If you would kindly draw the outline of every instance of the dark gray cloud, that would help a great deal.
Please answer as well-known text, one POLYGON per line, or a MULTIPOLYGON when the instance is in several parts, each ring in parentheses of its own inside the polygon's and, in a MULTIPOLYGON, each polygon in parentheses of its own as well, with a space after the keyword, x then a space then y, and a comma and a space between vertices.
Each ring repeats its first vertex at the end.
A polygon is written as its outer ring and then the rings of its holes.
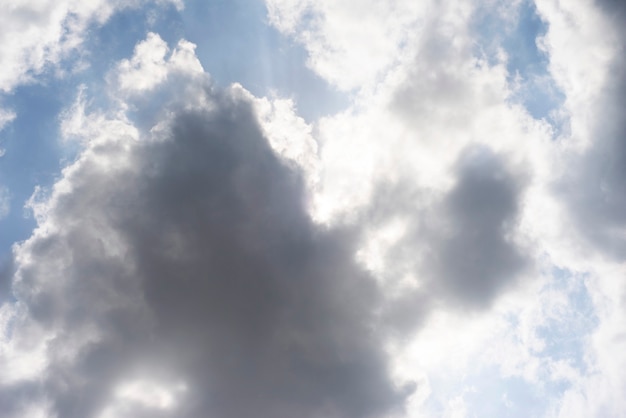
POLYGON ((138 405, 131 416, 155 416, 239 418, 244 417, 377 417, 401 407, 409 389, 395 387, 387 373, 386 358, 379 338, 374 311, 381 302, 380 288, 353 261, 356 234, 348 230, 327 230, 312 224, 305 209, 301 175, 277 158, 261 133, 250 103, 231 91, 219 92, 201 91, 211 104, 200 110, 175 109, 167 128, 155 139, 144 138, 138 142, 116 138, 91 148, 66 174, 67 192, 59 192, 49 206, 46 223, 49 229, 34 237, 20 251, 33 261, 19 264, 13 288, 34 322, 51 334, 46 353, 50 363, 40 387, 52 404, 53 412, 64 418, 95 417, 110 405, 118 384, 138 378, 166 382, 183 381, 187 386, 178 408, 169 413, 138 405))
POLYGON ((440 192, 417 190, 408 180, 397 184, 385 184, 378 188, 374 204, 368 209, 364 223, 375 228, 396 217, 408 219, 408 228, 404 237, 392 245, 388 252, 389 264, 386 272, 396 278, 410 274, 417 279, 419 287, 407 289, 391 297, 383 307, 383 321, 400 337, 416 331, 433 309, 486 309, 502 294, 516 285, 520 276, 533 266, 525 248, 518 241, 518 216, 521 209, 526 181, 526 173, 513 169, 507 159, 485 146, 471 146, 461 153, 454 167, 454 184, 448 191, 440 192))
POLYGON ((469 304, 483 306, 487 304, 519 274, 527 264, 523 251, 513 240, 523 187, 522 179, 513 175, 507 167, 504 161, 487 148, 479 147, 472 147, 461 156, 456 170, 457 180, 455 185, 445 198, 441 215, 448 217, 443 223, 442 234, 438 241, 432 260, 433 270, 437 272, 437 283, 443 292, 469 304))

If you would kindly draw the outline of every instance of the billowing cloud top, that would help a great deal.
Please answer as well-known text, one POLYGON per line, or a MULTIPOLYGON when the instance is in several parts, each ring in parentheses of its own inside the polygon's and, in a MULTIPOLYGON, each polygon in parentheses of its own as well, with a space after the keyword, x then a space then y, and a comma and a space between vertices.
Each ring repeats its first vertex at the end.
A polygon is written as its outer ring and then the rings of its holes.
MULTIPOLYGON (((112 60, 96 83, 81 78, 57 119, 60 144, 75 151, 49 189, 39 187, 25 204, 37 223, 29 238, 13 245, 10 257, 0 258, 0 417, 118 418, 143 417, 369 418, 499 416, 594 417, 623 416, 626 361, 624 345, 626 229, 625 69, 623 20, 626 9, 618 2, 582 0, 566 4, 553 0, 503 2, 319 1, 266 0, 266 22, 305 52, 309 70, 346 96, 345 109, 311 121, 301 118, 294 98, 254 96, 244 84, 217 85, 192 40, 147 31, 126 56, 112 60)), ((149 3, 96 2, 86 7, 66 1, 54 7, 11 7, 14 23, 0 30, 3 36, 20 34, 20 42, 0 47, 7 64, 0 74, 0 90, 10 93, 35 82, 49 68, 59 69, 53 80, 67 80, 82 71, 75 58, 89 31, 129 6, 138 11, 149 3), (77 68, 65 72, 64 61, 77 68)), ((0 129, 9 129, 20 117, 5 94, 6 110, 0 109, 0 129)), ((0 182, 0 221, 8 215, 15 193, 0 182)), ((183 3, 174 2, 168 13, 183 15, 183 3)), ((154 25, 159 6, 146 15, 154 25)))

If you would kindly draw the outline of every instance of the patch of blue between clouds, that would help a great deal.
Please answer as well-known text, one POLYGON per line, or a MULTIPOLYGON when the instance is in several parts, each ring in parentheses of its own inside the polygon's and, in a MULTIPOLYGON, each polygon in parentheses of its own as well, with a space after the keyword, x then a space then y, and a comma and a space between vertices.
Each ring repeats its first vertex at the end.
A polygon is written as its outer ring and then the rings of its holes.
POLYGON ((517 418, 540 417, 545 415, 551 400, 546 396, 547 392, 519 377, 512 377, 502 378, 500 370, 493 368, 487 370, 477 378, 478 383, 465 393, 464 397, 470 416, 481 417, 498 417, 517 418))
POLYGON ((0 260, 7 259, 12 243, 27 239, 36 223, 23 207, 38 185, 45 187, 51 185, 60 172, 63 152, 58 141, 58 114, 65 105, 64 98, 74 95, 74 89, 69 87, 64 83, 51 83, 45 80, 43 84, 38 84, 19 87, 5 102, 16 112, 17 116, 0 134, 6 153, 0 160, 0 183, 9 188, 11 197, 9 215, 0 221, 0 260))
POLYGON ((443 411, 456 399, 460 399, 464 405, 467 417, 497 417, 516 418, 545 417, 550 410, 558 403, 564 392, 571 386, 562 381, 544 380, 537 382, 530 381, 520 376, 504 376, 500 367, 494 365, 480 369, 451 385, 449 380, 443 381, 431 381, 430 385, 433 393, 446 393, 446 398, 431 399, 426 403, 429 409, 437 411, 443 411))
POLYGON ((431 398, 427 401, 426 405, 429 410, 443 412, 455 401, 461 401, 468 417, 496 417, 519 418, 540 417, 544 416, 550 405, 552 398, 551 392, 545 392, 546 388, 540 388, 520 377, 514 376, 503 377, 500 369, 495 366, 489 366, 469 374, 464 378, 451 384, 450 379, 440 380, 430 380, 430 386, 433 393, 445 393, 446 397, 431 398))
POLYGON ((300 116, 310 122, 343 109, 349 104, 349 98, 335 89, 306 66, 307 53, 302 46, 280 33, 268 23, 266 6, 262 0, 215 0, 206 2, 200 1, 187 2, 181 15, 184 37, 197 45, 197 54, 206 71, 210 73, 217 84, 222 86, 237 82, 257 96, 271 96, 274 92, 280 97, 290 97, 294 99, 300 116))
POLYGON ((511 99, 513 103, 519 103, 523 105, 531 116, 539 120, 543 119, 552 125, 556 136, 563 128, 563 121, 554 113, 563 104, 565 97, 556 84, 549 71, 549 56, 539 48, 537 42, 547 31, 546 23, 539 16, 533 0, 523 0, 515 11, 515 18, 511 21, 499 15, 495 8, 488 10, 480 10, 474 23, 480 47, 478 54, 483 55, 492 63, 496 63, 497 47, 501 47, 507 55, 507 68, 509 85, 514 86, 514 93, 511 99))
MULTIPOLYGON (((547 316, 543 325, 536 329, 536 336, 543 341, 544 347, 540 350, 532 353, 533 357, 545 364, 563 361, 583 376, 588 372, 589 366, 585 351, 586 341, 598 324, 592 300, 586 288, 586 276, 576 275, 569 271, 554 267, 551 273, 551 277, 542 290, 564 296, 561 303, 547 316)), ((563 395, 575 382, 549 375, 551 370, 542 367, 538 372, 538 383, 533 383, 517 377, 502 378, 499 370, 486 371, 479 377, 472 377, 473 391, 466 396, 469 410, 477 412, 476 416, 526 417, 531 416, 543 416, 563 395), (492 399, 503 399, 500 404, 494 404, 492 399)), ((513 316, 507 319, 513 329, 519 322, 517 317, 513 316)))
POLYGON ((469 410, 475 417, 500 417, 517 418, 540 417, 545 416, 553 400, 559 398, 560 390, 556 390, 549 385, 541 387, 516 376, 502 378, 500 369, 492 368, 487 370, 477 379, 480 383, 466 393, 465 398, 469 410))
MULTIPOLYGON (((446 393, 449 398, 430 399, 426 405, 435 410, 444 410, 449 401, 457 396, 462 399, 469 417, 502 417, 517 418, 542 417, 559 402, 565 392, 572 387, 573 382, 550 375, 550 370, 546 367, 542 367, 538 370, 537 381, 529 381, 520 376, 503 376, 502 370, 496 365, 483 367, 478 363, 475 368, 468 371, 464 378, 451 385, 449 379, 433 380, 430 383, 433 393, 446 393)), ((536 329, 536 336, 544 342, 543 349, 530 354, 542 364, 549 364, 563 361, 583 375, 589 372, 589 365, 585 353, 587 339, 598 325, 598 321, 591 298, 586 287, 586 277, 555 267, 551 272, 551 277, 544 287, 542 291, 555 292, 564 296, 563 303, 545 319, 544 324, 536 329)), ((521 323, 516 315, 511 314, 506 318, 510 329, 514 329, 521 323)))
POLYGON ((566 303, 558 312, 556 316, 549 318, 545 325, 538 330, 537 336, 543 340, 546 345, 541 355, 549 357, 554 360, 566 360, 570 365, 584 374, 588 371, 588 365, 585 356, 585 343, 587 338, 598 325, 599 320, 595 312, 593 302, 586 287, 585 276, 575 275, 566 270, 554 268, 552 274, 552 280, 545 289, 552 289, 565 295, 566 303))

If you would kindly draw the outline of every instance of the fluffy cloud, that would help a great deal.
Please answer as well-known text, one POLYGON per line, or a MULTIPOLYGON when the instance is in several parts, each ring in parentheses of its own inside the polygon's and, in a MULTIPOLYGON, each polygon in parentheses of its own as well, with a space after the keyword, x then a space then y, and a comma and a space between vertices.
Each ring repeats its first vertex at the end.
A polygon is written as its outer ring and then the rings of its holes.
POLYGON ((503 162, 486 149, 471 149, 467 154, 462 156, 457 169, 458 180, 450 192, 446 195, 443 208, 439 213, 449 218, 449 224, 441 228, 444 232, 432 252, 432 265, 428 265, 425 271, 437 272, 435 283, 460 298, 482 305, 500 291, 500 287, 506 287, 507 280, 514 277, 523 269, 525 262, 523 252, 510 239, 510 228, 515 228, 521 197, 521 185, 517 179, 507 172, 503 162))
MULTIPOLYGON (((75 114, 67 133, 88 135, 80 158, 64 170, 49 198, 31 204, 39 222, 35 233, 15 251, 14 291, 20 303, 3 305, 3 365, 13 364, 4 378, 0 404, 9 416, 24 416, 26 406, 38 405, 46 414, 67 417, 156 416, 362 417, 382 415, 400 409, 410 387, 396 387, 387 373, 386 358, 378 342, 375 309, 381 298, 377 283, 353 261, 355 233, 349 229, 326 229, 313 224, 306 210, 302 175, 273 151, 258 122, 255 104, 240 86, 216 90, 200 68, 185 77, 168 65, 189 49, 183 41, 165 61, 163 42, 154 34, 136 48, 131 67, 122 62, 110 80, 125 80, 138 68, 161 66, 156 73, 167 74, 144 88, 151 91, 124 103, 132 109, 132 100, 146 101, 151 93, 162 102, 147 129, 132 125, 133 112, 75 114), (187 95, 180 98, 179 87, 187 86, 187 95)), ((128 85, 113 82, 110 87, 124 97, 128 85)), ((72 112, 84 112, 80 100, 72 112)), ((143 113, 139 125, 150 119, 143 113)))
MULTIPOLYGON (((35 82, 40 75, 46 71, 55 70, 60 76, 67 72, 72 73, 81 67, 75 63, 70 63, 69 69, 61 69, 59 63, 71 57, 72 53, 76 53, 83 42, 89 27, 103 24, 115 13, 123 9, 137 7, 147 2, 142 0, 124 1, 109 1, 105 0, 87 1, 63 0, 65 1, 13 1, 6 4, 0 20, 0 60, 3 64, 0 70, 0 94, 10 94, 20 85, 35 82)), ((0 129, 16 117, 15 112, 0 107, 0 129)), ((183 7, 182 2, 178 0, 156 0, 157 3, 170 3, 179 8, 183 7)))
POLYGON ((474 56, 471 10, 443 4, 438 7, 439 13, 431 16, 412 33, 414 42, 405 45, 402 59, 386 72, 373 94, 368 88, 357 95, 353 106, 343 113, 321 120, 318 126, 321 170, 314 211, 317 217, 327 222, 364 221, 373 231, 395 221, 403 224, 402 231, 386 252, 394 261, 388 263, 386 275, 400 278, 410 274, 430 293, 443 293, 445 301, 454 294, 471 304, 473 299, 485 305, 502 290, 509 287, 505 284, 522 271, 528 260, 522 240, 530 239, 522 228, 526 213, 526 191, 541 187, 536 172, 543 170, 548 158, 544 149, 551 149, 548 124, 533 119, 520 107, 510 102, 511 93, 504 62, 487 63, 487 58, 474 56), (343 157, 354 152, 358 157, 348 161, 343 157), (407 267, 404 272, 398 271, 397 266, 407 267))
POLYGON ((387 2, 374 0, 362 1, 358 8, 348 1, 313 1, 270 0, 266 2, 269 18, 273 25, 286 34, 294 35, 309 50, 309 65, 322 76, 342 89, 355 89, 376 81, 398 58, 405 44, 411 39, 411 26, 420 25, 419 18, 432 10, 431 2, 415 2, 401 1, 387 2))
MULTIPOLYGON (((413 341, 394 354, 399 375, 423 376, 424 383, 409 403, 416 417, 430 409, 435 416, 456 410, 481 411, 488 416, 501 414, 465 402, 491 368, 496 367, 504 378, 519 377, 527 384, 543 387, 559 380, 577 389, 552 391, 539 401, 542 414, 582 411, 581 416, 603 416, 602 410, 618 412, 621 408, 616 389, 624 377, 608 366, 610 354, 621 364, 619 319, 623 317, 623 288, 618 281, 624 254, 624 167, 623 76, 623 35, 618 23, 625 10, 614 2, 580 2, 536 1, 536 8, 548 31, 535 40, 540 52, 547 53, 548 75, 564 95, 564 103, 550 117, 563 122, 562 127, 534 117, 517 101, 519 87, 507 64, 515 52, 484 38, 475 24, 485 9, 493 10, 484 25, 512 25, 525 1, 505 7, 499 2, 477 2, 460 6, 452 2, 424 3, 411 9, 397 1, 384 13, 364 1, 361 15, 342 14, 343 3, 330 5, 270 0, 267 6, 273 25, 303 43, 310 53, 310 67, 340 88, 356 90, 351 108, 318 122, 321 173, 315 201, 316 218, 331 223, 364 223, 367 231, 358 258, 391 292, 388 317, 408 329, 422 328, 413 341), (557 332, 542 333, 577 321, 574 307, 589 302, 590 315, 598 315, 599 326, 589 325, 572 332, 583 357, 555 358, 549 347, 563 343, 557 332), (389 55, 372 55, 372 65, 362 66, 357 54, 370 27, 390 41, 389 55), (465 327, 474 330, 467 338, 457 332, 453 340, 463 340, 467 349, 461 355, 453 342, 446 350, 446 325, 455 330, 465 327), (548 296, 564 301, 552 315, 558 326, 528 311, 547 312, 553 309, 548 296), (485 358, 478 353, 491 340, 509 341, 485 358), (584 276, 581 292, 572 295, 570 286, 584 276), (377 24, 358 26, 370 11, 377 24), (438 351, 448 364, 429 365, 438 351), (511 329, 510 318, 524 322, 523 330, 511 329), (470 375, 466 389, 450 389, 470 375), (456 367, 457 381, 442 377, 456 367), (394 10, 403 10, 402 19, 389 19, 394 10), (603 377, 586 378, 588 370, 595 370, 603 377), (469 317, 457 318, 458 312, 474 312, 469 317), (438 380, 440 393, 429 392, 438 380), (602 382, 602 395, 592 388, 602 382), (538 372, 541 368, 554 371, 547 375, 538 372), (353 64, 359 70, 345 72, 353 64)), ((507 394, 503 407, 516 403, 507 394)))
MULTIPOLYGON (((0 39, 4 40, 0 49, 0 60, 4 63, 0 75, 0 91, 11 92, 17 85, 32 81, 49 66, 57 64, 82 43, 85 30, 92 23, 102 24, 116 11, 122 8, 140 5, 140 1, 128 2, 116 2, 100 1, 82 2, 70 0, 61 2, 44 1, 40 2, 30 1, 9 4, 0 20, 0 39)), ((181 3, 173 2, 181 7, 181 3)))
POLYGON ((512 416, 618 416, 623 409, 624 358, 624 195, 625 190, 623 36, 618 23, 626 11, 614 2, 536 0, 537 11, 548 29, 534 42, 546 56, 546 75, 563 92, 564 102, 551 116, 540 119, 519 102, 519 79, 508 64, 516 52, 497 45, 501 38, 486 40, 478 24, 512 25, 528 2, 377 2, 266 0, 270 23, 305 46, 312 70, 352 96, 348 108, 309 124, 299 117, 293 100, 254 97, 241 86, 214 87, 188 41, 171 48, 153 32, 136 46, 133 56, 116 64, 107 78, 110 107, 95 108, 85 87, 62 117, 62 134, 80 140, 84 148, 46 197, 30 201, 39 225, 31 238, 14 249, 14 260, 0 272, 0 283, 12 282, 15 300, 5 299, 0 311, 0 386, 0 408, 10 416, 116 417, 169 416, 265 417, 512 416))
POLYGON ((559 416, 588 416, 619 415, 625 408, 620 392, 626 381, 626 375, 622 372, 624 361, 623 323, 626 313, 624 298, 626 291, 623 282, 626 243, 624 233, 626 224, 623 211, 626 188, 626 165, 624 141, 626 129, 622 116, 625 104, 623 91, 626 85, 624 57, 624 33, 621 24, 626 12, 621 3, 608 1, 586 1, 568 5, 550 1, 541 1, 536 4, 551 27, 544 38, 544 46, 550 54, 550 71, 567 96, 563 111, 568 119, 570 129, 559 138, 564 150, 563 175, 555 181, 558 196, 565 209, 563 218, 556 222, 569 239, 560 239, 561 247, 552 249, 559 262, 589 274, 588 287, 600 323, 590 336, 586 351, 593 373, 582 376, 565 395, 559 416), (578 51, 574 56, 571 46, 574 42, 578 51))
POLYGON ((569 175, 564 186, 565 192, 570 198, 574 219, 585 236, 604 252, 612 253, 618 260, 623 260, 626 253, 626 239, 625 233, 626 220, 623 209, 626 204, 626 126, 622 116, 626 107, 624 96, 626 89, 626 77, 622 76, 626 67, 626 63, 623 57, 624 45, 624 32, 618 22, 626 16, 624 7, 614 2, 599 2, 606 15, 600 16, 607 22, 601 26, 607 27, 608 36, 601 46, 610 53, 605 59, 607 63, 594 70, 600 80, 598 87, 584 96, 596 104, 593 110, 583 113, 583 109, 572 106, 572 119, 586 118, 589 126, 587 131, 580 132, 573 128, 573 135, 580 135, 586 143, 583 152, 572 157, 571 164, 581 168, 569 175))

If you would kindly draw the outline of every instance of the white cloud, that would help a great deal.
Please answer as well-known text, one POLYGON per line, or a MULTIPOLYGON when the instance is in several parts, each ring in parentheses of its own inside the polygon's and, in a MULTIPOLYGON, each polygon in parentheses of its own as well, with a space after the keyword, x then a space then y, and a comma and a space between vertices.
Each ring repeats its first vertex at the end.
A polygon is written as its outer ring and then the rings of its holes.
POLYGON ((557 180, 559 202, 566 210, 564 216, 554 219, 555 241, 546 241, 555 260, 559 264, 588 274, 587 285, 597 315, 598 325, 591 335, 585 351, 590 368, 564 396, 562 406, 555 416, 619 416, 625 407, 620 391, 626 382, 623 364, 626 358, 622 336, 626 309, 623 296, 626 291, 622 281, 625 243, 624 231, 626 220, 623 216, 623 199, 626 182, 623 138, 626 131, 620 112, 624 107, 623 94, 626 84, 623 74, 626 67, 623 57, 624 33, 621 22, 626 13, 620 2, 586 1, 567 3, 543 0, 537 2, 538 9, 549 26, 543 44, 550 57, 550 71, 563 90, 566 98, 563 109, 568 118, 570 127, 559 139, 560 145, 565 151, 562 160, 563 176, 557 180))
MULTIPOLYGON (((141 0, 125 1, 109 1, 105 0, 85 1, 70 0, 56 1, 29 1, 8 3, 0 17, 0 60, 3 64, 0 70, 0 92, 11 93, 17 85, 32 82, 48 68, 55 66, 78 48, 83 42, 86 31, 91 24, 103 24, 116 12, 122 9, 136 7, 145 2, 141 0)), ((182 7, 182 1, 157 0, 161 3, 172 3, 178 7, 182 7)))
POLYGON ((283 157, 297 166, 304 172, 309 187, 313 192, 319 181, 319 163, 317 143, 313 137, 312 126, 306 123, 304 119, 298 115, 293 100, 289 99, 273 98, 274 99, 262 98, 258 99, 250 97, 255 103, 256 111, 264 133, 267 137, 273 149, 283 157))
POLYGON ((373 82, 400 58, 404 44, 413 40, 411 31, 422 25, 421 19, 429 12, 434 12, 431 2, 398 1, 390 2, 374 0, 361 1, 356 8, 354 3, 349 1, 311 1, 271 0, 266 2, 268 9, 270 22, 284 33, 294 35, 298 41, 302 42, 309 52, 309 64, 311 68, 328 80, 343 89, 356 89, 373 82))
POLYGON ((540 40, 540 44, 550 55, 550 73, 566 94, 565 108, 571 115, 570 119, 572 134, 570 139, 577 143, 588 144, 592 137, 590 130, 595 106, 604 86, 610 70, 610 62, 617 52, 616 48, 619 43, 619 31, 607 21, 607 17, 591 0, 585 0, 574 2, 559 2, 551 0, 538 0, 536 3, 538 11, 548 24, 547 34, 540 40))
POLYGON ((183 40, 178 44, 176 48, 166 60, 169 49, 166 43, 156 33, 149 33, 146 40, 137 44, 132 59, 121 61, 118 65, 117 75, 118 79, 116 84, 121 92, 129 94, 140 94, 155 87, 164 82, 166 78, 176 72, 181 72, 185 74, 203 73, 204 71, 194 52, 195 45, 183 40))
POLYGON ((114 392, 114 397, 113 404, 106 407, 104 411, 99 415, 99 418, 137 417, 146 414, 157 415, 162 412, 174 410, 187 388, 183 383, 173 384, 168 384, 158 383, 148 380, 133 380, 119 385, 114 392))
POLYGON ((0 131, 8 124, 14 120, 16 116, 15 112, 14 112, 10 110, 0 108, 0 131))
MULTIPOLYGON (((611 98, 624 90, 618 79, 623 72, 623 60, 615 61, 623 44, 617 21, 591 1, 572 2, 538 1, 536 5, 549 30, 538 43, 549 55, 549 72, 566 97, 560 110, 568 125, 556 142, 552 139, 557 130, 544 121, 534 120, 523 107, 514 104, 515 85, 505 68, 508 51, 497 60, 482 56, 472 25, 473 11, 470 6, 420 3, 411 13, 398 1, 384 13, 367 1, 350 4, 363 14, 343 14, 343 4, 308 3, 268 0, 268 14, 273 25, 303 43, 309 52, 311 69, 339 87, 358 90, 351 108, 318 122, 314 129, 320 144, 320 181, 315 199, 316 218, 332 224, 365 219, 371 231, 359 257, 371 270, 404 288, 428 291, 429 283, 423 278, 434 270, 430 259, 441 257, 441 250, 427 225, 435 223, 434 229, 451 228, 440 202, 465 178, 454 169, 466 147, 478 144, 492 150, 512 177, 521 182, 517 215, 509 219, 505 242, 512 239, 520 253, 532 260, 532 268, 522 275, 525 285, 509 288, 482 319, 473 316, 460 318, 453 325, 435 318, 453 316, 443 301, 419 332, 416 340, 396 354, 399 367, 429 376, 432 397, 439 396, 431 381, 450 368, 470 373, 471 359, 484 366, 495 363, 504 376, 518 376, 538 388, 561 379, 578 388, 562 395, 566 410, 572 399, 587 399, 588 406, 580 416, 598 416, 601 405, 621 408, 613 388, 621 386, 623 376, 608 366, 609 351, 619 364, 618 350, 617 323, 623 320, 623 287, 614 278, 612 256, 623 261, 623 199, 623 147, 603 138, 623 132, 619 109, 623 109, 623 101, 611 98), (588 370, 570 364, 574 357, 564 360, 551 357, 551 346, 561 338, 540 336, 540 330, 548 326, 567 328, 587 367, 594 368, 607 361, 601 370, 604 392, 602 396, 585 383, 585 389, 579 389, 588 370), (577 300, 558 279, 550 277, 556 266, 573 272, 564 283, 588 276, 581 294, 603 295, 601 300, 594 299, 589 311, 603 325, 581 324, 576 312, 577 300), (385 239, 384 230, 395 222, 415 224, 414 239, 385 239), (490 341, 503 341, 485 364, 476 358, 490 341), (372 28, 380 39, 368 50, 365 32, 372 28), (371 52, 371 65, 364 65, 359 54, 361 46, 371 52), (398 9, 405 15, 392 29, 389 17, 398 9), (597 165, 604 154, 592 150, 610 150, 611 161, 597 165), (389 41, 392 46, 380 48, 389 54, 376 55, 376 45, 389 41), (457 344, 446 345, 446 330, 456 330, 448 337, 457 344), (506 318, 522 321, 517 331, 506 318), (570 167, 589 167, 584 175, 570 167), (598 346, 586 343, 592 334, 598 346), (602 167, 610 167, 608 176, 601 174, 602 167), (472 330, 464 340, 462 329, 472 330), (550 326, 547 317, 559 324, 550 326)), ((470 238, 457 255, 476 253, 479 258, 487 248, 470 238)), ((510 8, 500 8, 494 15, 511 25, 521 1, 510 8)), ((557 410, 563 390, 548 394, 549 409, 557 410)), ((423 315, 424 299, 413 299, 413 315, 423 315)), ((477 2, 477 9, 500 5, 496 2, 477 2)), ((484 263, 493 263, 494 251, 489 251, 484 263)), ((461 216, 470 207, 462 205, 461 216)), ((461 399, 451 392, 449 399, 461 399)))

